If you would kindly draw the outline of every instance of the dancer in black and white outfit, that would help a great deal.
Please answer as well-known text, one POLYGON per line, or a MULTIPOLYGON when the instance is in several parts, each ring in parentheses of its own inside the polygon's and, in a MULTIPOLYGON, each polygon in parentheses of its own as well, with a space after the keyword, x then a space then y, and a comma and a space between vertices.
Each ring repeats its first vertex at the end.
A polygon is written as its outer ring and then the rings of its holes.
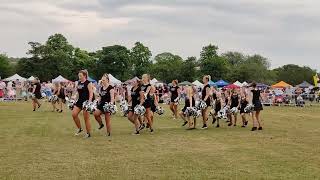
POLYGON ((230 99, 229 104, 231 111, 234 107, 236 110, 236 111, 229 115, 231 116, 230 121, 228 125, 228 126, 232 126, 232 125, 236 126, 237 122, 237 118, 238 114, 237 112, 240 106, 240 97, 237 92, 236 90, 232 90, 230 94, 230 98, 228 99, 230 99), (233 120, 234 118, 234 122, 233 124, 233 120))
POLYGON ((114 90, 113 86, 109 84, 109 78, 107 74, 104 74, 101 79, 101 86, 99 91, 99 95, 100 97, 98 101, 98 104, 97 109, 94 113, 94 116, 96 120, 99 124, 100 125, 99 129, 102 129, 104 126, 101 116, 103 113, 105 116, 105 120, 107 133, 106 136, 109 137, 111 136, 111 113, 109 112, 105 112, 104 107, 105 104, 108 103, 114 104, 114 90))
POLYGON ((252 83, 252 90, 251 88, 252 96, 252 103, 254 106, 254 112, 252 113, 253 125, 252 131, 260 130, 264 129, 262 127, 260 116, 260 112, 263 110, 263 106, 261 102, 261 92, 257 87, 256 83, 252 83))
POLYGON ((178 103, 180 96, 180 88, 178 86, 178 80, 174 80, 172 81, 172 85, 169 89, 170 95, 170 109, 173 114, 173 118, 176 119, 178 114, 178 103))
POLYGON ((92 102, 93 98, 93 92, 92 83, 88 81, 88 72, 85 70, 81 70, 78 74, 79 80, 77 85, 78 99, 73 109, 72 114, 73 119, 78 129, 77 133, 74 135, 78 135, 83 132, 78 114, 83 110, 83 111, 83 115, 86 127, 86 133, 85 138, 87 138, 91 137, 90 130, 91 132, 91 126, 89 116, 90 116, 89 112, 88 112, 84 110, 83 109, 83 103, 86 101, 92 102))
POLYGON ((180 116, 184 121, 183 125, 181 126, 186 126, 184 125, 189 124, 188 130, 191 130, 196 128, 196 117, 191 117, 189 113, 188 115, 188 108, 194 108, 195 104, 194 91, 193 87, 187 87, 185 101, 185 105, 179 114, 180 116))
POLYGON ((42 97, 41 92, 41 86, 40 81, 37 77, 33 80, 32 85, 32 92, 33 96, 32 97, 33 111, 35 111, 38 106, 38 110, 41 106, 41 105, 39 101, 39 99, 43 98, 42 97))
POLYGON ((149 128, 151 133, 155 132, 154 131, 152 121, 151 101, 150 94, 151 85, 150 82, 150 76, 148 74, 144 74, 142 77, 142 80, 141 91, 145 92, 144 93, 144 97, 145 97, 143 106, 145 107, 146 111, 145 116, 144 114, 145 120, 145 121, 147 124, 147 128, 149 128))
POLYGON ((140 82, 141 81, 137 80, 133 82, 133 86, 131 89, 130 95, 128 95, 128 102, 130 106, 129 108, 128 119, 135 127, 135 130, 134 135, 140 135, 140 129, 142 129, 142 124, 140 127, 139 119, 138 121, 139 115, 135 114, 134 111, 134 110, 137 105, 141 105, 142 107, 144 100, 144 94, 142 90, 141 92, 141 87, 140 82))
POLYGON ((246 113, 245 110, 245 109, 249 103, 249 102, 245 94, 243 93, 242 92, 240 103, 240 114, 242 119, 242 123, 243 123, 241 127, 243 127, 243 128, 247 126, 248 122, 246 118, 247 111, 246 113))
POLYGON ((203 77, 203 81, 204 85, 201 95, 202 93, 201 99, 206 103, 207 107, 204 109, 202 111, 203 124, 202 129, 207 129, 208 127, 207 128, 208 114, 208 110, 211 102, 210 91, 211 93, 210 85, 208 84, 211 79, 211 76, 209 75, 207 75, 203 77))

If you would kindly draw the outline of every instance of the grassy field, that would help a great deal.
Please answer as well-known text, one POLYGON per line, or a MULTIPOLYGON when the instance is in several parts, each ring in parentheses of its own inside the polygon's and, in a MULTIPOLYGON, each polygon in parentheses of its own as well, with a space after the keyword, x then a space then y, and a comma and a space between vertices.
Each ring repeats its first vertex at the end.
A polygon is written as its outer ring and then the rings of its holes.
POLYGON ((112 122, 113 130, 113 140, 109 141, 97 130, 97 125, 92 116, 93 137, 87 140, 73 135, 75 127, 68 110, 61 114, 50 112, 49 106, 44 104, 38 112, 32 112, 31 104, 20 103, 0 103, 0 179, 117 179, 121 180, 130 179, 239 179, 320 179, 320 107, 295 108, 291 107, 278 107, 266 108, 262 115, 265 131, 250 132, 252 122, 248 128, 234 127, 228 127, 223 122, 221 129, 211 127, 207 130, 201 130, 187 131, 181 128, 181 121, 171 119, 168 109, 163 117, 155 116, 155 134, 143 132, 141 136, 132 136, 133 126, 124 118, 119 115, 113 116, 112 122))

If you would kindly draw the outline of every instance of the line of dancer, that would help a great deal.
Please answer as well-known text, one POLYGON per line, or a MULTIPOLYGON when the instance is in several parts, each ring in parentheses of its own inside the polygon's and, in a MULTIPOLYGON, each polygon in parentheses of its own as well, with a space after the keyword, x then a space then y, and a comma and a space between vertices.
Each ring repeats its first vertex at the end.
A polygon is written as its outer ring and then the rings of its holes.
MULTIPOLYGON (((130 89, 125 88, 124 93, 116 93, 116 88, 111 85, 108 74, 103 75, 97 86, 94 86, 88 79, 89 75, 87 70, 81 70, 78 74, 79 79, 74 87, 75 91, 72 97, 66 95, 66 89, 59 83, 54 84, 53 98, 51 99, 53 110, 62 113, 63 109, 62 104, 66 101, 67 105, 72 111, 72 117, 77 129, 75 136, 85 133, 84 138, 91 138, 91 131, 90 114, 92 114, 98 125, 98 129, 102 131, 105 127, 107 137, 111 137, 112 132, 111 123, 112 116, 116 111, 116 104, 117 94, 120 96, 120 104, 121 110, 127 118, 132 123, 134 130, 133 135, 140 135, 145 128, 149 133, 154 133, 154 113, 163 114, 163 110, 160 106, 160 101, 166 102, 169 106, 172 114, 172 119, 177 120, 179 116, 183 121, 182 126, 187 126, 187 130, 193 130, 197 128, 197 118, 201 117, 203 130, 208 129, 208 125, 209 119, 212 119, 212 124, 217 128, 221 127, 222 120, 228 123, 227 126, 237 126, 239 113, 242 121, 241 127, 245 128, 248 124, 248 118, 251 114, 253 124, 252 131, 263 130, 260 115, 263 108, 261 101, 260 91, 254 82, 249 88, 224 90, 208 85, 211 80, 210 75, 205 75, 202 80, 204 87, 200 90, 193 86, 179 87, 178 80, 173 80, 169 89, 169 97, 162 96, 161 100, 155 86, 150 84, 150 74, 143 74, 141 80, 137 79, 131 82, 130 89), (86 131, 82 128, 79 115, 82 111, 86 131), (179 103, 184 101, 184 107, 179 111, 179 103), (55 106, 57 102, 59 107, 55 106), (105 122, 102 121, 103 116, 105 122)), ((32 93, 34 94, 32 99, 34 111, 42 105, 38 101, 41 97, 40 84, 37 78, 33 83, 32 93)))

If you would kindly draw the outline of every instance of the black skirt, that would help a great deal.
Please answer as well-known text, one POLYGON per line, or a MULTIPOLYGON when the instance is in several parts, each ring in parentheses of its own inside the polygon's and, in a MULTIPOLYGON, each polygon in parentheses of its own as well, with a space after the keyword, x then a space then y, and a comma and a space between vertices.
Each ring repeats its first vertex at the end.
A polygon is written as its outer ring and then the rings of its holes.
POLYGON ((263 110, 263 106, 261 102, 259 101, 253 103, 254 107, 254 111, 262 111, 263 110))
POLYGON ((42 97, 43 96, 39 93, 35 93, 35 98, 37 99, 41 99, 42 97))
POLYGON ((104 112, 104 108, 102 107, 106 104, 103 102, 101 104, 100 102, 97 106, 97 109, 101 111, 102 112, 104 112))

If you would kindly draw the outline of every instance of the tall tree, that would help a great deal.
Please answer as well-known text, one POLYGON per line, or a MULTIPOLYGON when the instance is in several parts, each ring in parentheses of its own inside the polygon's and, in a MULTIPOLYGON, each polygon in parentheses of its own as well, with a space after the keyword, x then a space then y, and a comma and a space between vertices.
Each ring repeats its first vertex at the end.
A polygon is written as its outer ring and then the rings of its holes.
POLYGON ((142 43, 138 42, 136 42, 134 47, 131 50, 130 55, 132 66, 132 75, 140 77, 143 74, 148 72, 152 64, 151 58, 152 54, 148 47, 144 46, 142 43))
MULTIPOLYGON (((28 61, 28 64, 32 66, 34 75, 38 76, 42 80, 50 80, 55 77, 61 74, 62 75, 68 78, 74 76, 74 67, 73 69, 75 63, 73 59, 74 50, 73 46, 69 44, 67 40, 63 35, 59 34, 55 34, 50 36, 44 45, 37 42, 28 42, 31 48, 27 53, 33 57, 28 60, 26 59, 21 60, 24 62, 17 64, 23 66, 27 63, 24 61, 28 61)), ((23 69, 20 67, 16 67, 21 71, 23 72, 23 69)), ((27 72, 23 74, 27 74, 27 72)))
POLYGON ((154 60, 155 60, 155 64, 153 64, 152 71, 154 76, 159 79, 168 83, 175 79, 178 79, 179 81, 184 80, 185 77, 182 76, 180 70, 182 69, 183 61, 181 57, 177 55, 175 55, 171 53, 166 52, 157 55, 154 60))
POLYGON ((7 76, 11 75, 12 67, 10 64, 9 59, 7 56, 8 55, 2 54, 0 54, 0 77, 3 78, 7 77, 7 76))
MULTIPOLYGON (((100 78, 97 76, 96 69, 97 69, 96 64, 96 59, 94 54, 89 53, 86 51, 79 48, 75 48, 74 51, 72 59, 73 64, 72 69, 73 72, 77 72, 82 69, 87 69, 89 72, 90 77, 95 78, 100 78)), ((77 78, 77 74, 75 73, 73 73, 69 78, 74 80, 75 79, 77 78)))
POLYGON ((224 53, 221 55, 231 66, 236 67, 245 61, 246 59, 245 55, 241 54, 243 53, 237 52, 233 52, 229 51, 229 52, 224 53))
POLYGON ((182 79, 190 82, 192 82, 197 79, 198 72, 197 69, 197 61, 196 57, 189 57, 184 61, 183 62, 180 71, 180 75, 182 79))
POLYGON ((302 83, 300 82, 306 81, 312 84, 313 84, 313 77, 316 73, 316 71, 310 68, 305 66, 301 67, 297 65, 292 64, 288 64, 273 70, 277 73, 277 79, 278 81, 282 80, 292 85, 296 85, 302 83))
POLYGON ((203 47, 203 48, 200 55, 200 67, 202 75, 211 75, 212 79, 214 80, 218 80, 226 77, 227 74, 229 70, 229 65, 227 61, 222 57, 221 57, 217 54, 218 48, 219 47, 210 44, 210 45, 203 47))
POLYGON ((114 46, 103 47, 102 50, 98 51, 97 54, 97 59, 98 57, 97 63, 97 67, 96 71, 98 76, 100 77, 101 75, 105 73, 109 73, 115 76, 121 80, 123 81, 129 79, 130 77, 130 68, 128 72, 128 67, 130 67, 130 58, 129 54, 130 52, 126 47, 118 45, 114 45, 114 46))

